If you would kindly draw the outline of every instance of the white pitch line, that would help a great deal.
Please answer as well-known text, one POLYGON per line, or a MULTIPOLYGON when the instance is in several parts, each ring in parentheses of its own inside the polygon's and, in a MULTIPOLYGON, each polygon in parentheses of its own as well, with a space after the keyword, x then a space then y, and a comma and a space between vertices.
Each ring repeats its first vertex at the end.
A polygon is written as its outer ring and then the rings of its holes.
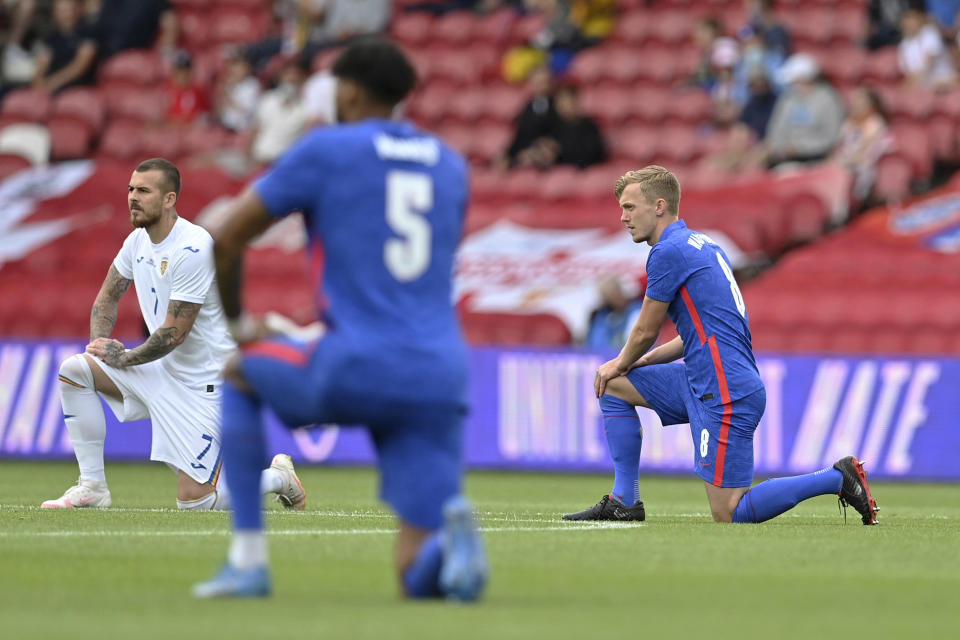
MULTIPOLYGON (((230 535, 230 530, 160 531, 144 531, 140 530, 122 531, 99 530, 101 531, 16 531, 0 532, 0 538, 71 537, 205 537, 230 535)), ((575 524, 539 527, 481 527, 482 533, 561 531, 607 530, 640 528, 647 525, 640 523, 573 523, 575 524)), ((398 533, 395 529, 269 529, 267 533, 272 536, 312 536, 335 535, 388 535, 398 533)))

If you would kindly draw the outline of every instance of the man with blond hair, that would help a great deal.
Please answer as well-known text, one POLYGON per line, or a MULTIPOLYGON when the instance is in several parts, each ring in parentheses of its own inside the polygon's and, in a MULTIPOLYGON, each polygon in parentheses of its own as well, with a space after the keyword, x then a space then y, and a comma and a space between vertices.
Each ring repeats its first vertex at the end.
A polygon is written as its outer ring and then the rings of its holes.
POLYGON ((877 504, 869 490, 862 464, 856 457, 847 456, 828 468, 806 475, 771 479, 750 489, 753 478, 753 434, 765 409, 765 390, 754 359, 746 307, 725 252, 707 236, 689 229, 679 217, 680 186, 675 176, 663 167, 653 165, 622 175, 614 189, 621 208, 621 220, 635 243, 648 242, 651 247, 647 262, 648 285, 640 314, 619 356, 599 367, 595 379, 595 392, 599 402, 615 470, 614 489, 596 505, 581 512, 565 515, 564 520, 599 520, 644 521, 645 511, 639 493, 638 471, 643 431, 634 407, 641 406, 655 410, 664 425, 689 423, 693 439, 695 473, 703 480, 715 522, 764 522, 790 509, 801 501, 817 495, 837 494, 860 513, 864 524, 876 524, 877 504), (675 322, 679 336, 649 352, 667 315, 675 322))

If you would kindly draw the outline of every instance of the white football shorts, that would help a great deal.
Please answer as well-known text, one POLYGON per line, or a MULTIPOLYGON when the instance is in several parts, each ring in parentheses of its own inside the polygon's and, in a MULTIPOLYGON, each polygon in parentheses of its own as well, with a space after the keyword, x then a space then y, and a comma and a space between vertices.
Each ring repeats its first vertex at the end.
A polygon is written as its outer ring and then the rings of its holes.
POLYGON ((150 418, 152 426, 151 460, 163 462, 186 473, 199 483, 209 483, 216 485, 221 465, 220 396, 219 384, 193 388, 169 374, 159 360, 121 369, 114 368, 97 359, 97 364, 118 387, 123 395, 123 401, 101 394, 121 423, 150 418))

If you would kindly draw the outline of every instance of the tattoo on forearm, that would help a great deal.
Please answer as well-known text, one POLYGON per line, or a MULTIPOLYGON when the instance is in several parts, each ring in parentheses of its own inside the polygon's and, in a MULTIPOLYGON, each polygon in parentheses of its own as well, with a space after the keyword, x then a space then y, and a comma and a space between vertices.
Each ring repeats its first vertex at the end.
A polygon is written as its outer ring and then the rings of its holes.
POLYGON ((117 304, 119 300, 132 284, 132 280, 122 277, 112 264, 107 276, 93 305, 90 318, 90 338, 91 342, 97 338, 110 336, 115 325, 117 317, 117 304))
POLYGON ((156 360, 168 354, 185 340, 192 326, 192 320, 196 318, 201 308, 202 304, 176 300, 171 300, 168 307, 168 316, 177 319, 182 318, 191 320, 186 327, 172 326, 159 328, 140 346, 123 354, 120 362, 122 366, 133 366, 156 360))
POLYGON ((197 303, 193 303, 179 300, 172 300, 169 304, 167 313, 174 318, 194 318, 198 315, 201 305, 197 303))
POLYGON ((174 327, 160 327, 142 345, 125 353, 121 360, 123 366, 134 366, 159 359, 171 352, 180 342, 178 335, 178 329, 174 327))

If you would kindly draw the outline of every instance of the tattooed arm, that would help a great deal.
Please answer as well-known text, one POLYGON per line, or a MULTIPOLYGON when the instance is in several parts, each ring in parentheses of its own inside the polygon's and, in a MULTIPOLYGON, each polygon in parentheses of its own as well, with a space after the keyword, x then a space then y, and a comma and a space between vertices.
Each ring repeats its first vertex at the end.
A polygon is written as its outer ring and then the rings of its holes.
POLYGON ((191 330, 202 305, 179 300, 171 300, 168 307, 166 319, 163 325, 153 332, 143 344, 129 351, 125 350, 123 344, 116 340, 102 339, 92 342, 87 348, 87 352, 101 359, 108 365, 119 368, 137 365, 156 360, 166 355, 183 342, 191 330))
POLYGON ((90 322, 90 343, 100 338, 108 338, 112 332, 117 318, 117 309, 119 300, 128 289, 133 281, 120 275, 115 266, 111 264, 108 273, 92 307, 90 322))

